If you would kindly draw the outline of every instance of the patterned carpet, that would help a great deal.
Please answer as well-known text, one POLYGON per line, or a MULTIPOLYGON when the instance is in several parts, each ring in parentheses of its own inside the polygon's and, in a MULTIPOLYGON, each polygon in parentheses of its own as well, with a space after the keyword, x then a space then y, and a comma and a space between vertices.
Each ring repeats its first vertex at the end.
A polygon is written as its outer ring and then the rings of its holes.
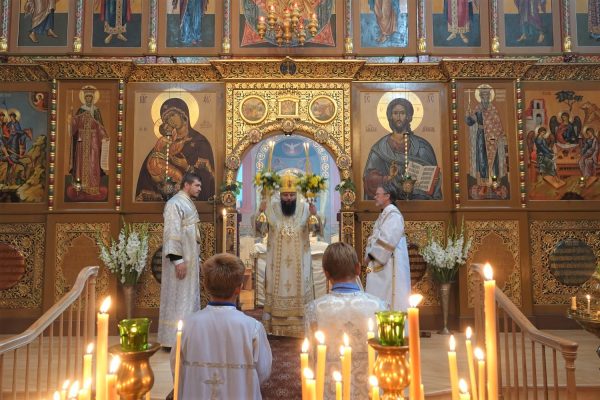
MULTIPOLYGON (((261 388, 261 392, 264 400, 287 399, 301 399, 300 370, 300 356, 302 340, 295 338, 270 336, 268 337, 272 352, 273 360, 271 377, 261 388)), ((244 311, 246 314, 260 320, 262 315, 262 309, 244 311)))

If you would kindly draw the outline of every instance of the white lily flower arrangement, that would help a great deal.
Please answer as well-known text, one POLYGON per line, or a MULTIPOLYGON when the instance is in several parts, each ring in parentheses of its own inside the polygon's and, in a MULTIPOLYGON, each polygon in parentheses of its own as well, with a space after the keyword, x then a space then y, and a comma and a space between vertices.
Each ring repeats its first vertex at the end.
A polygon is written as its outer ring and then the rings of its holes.
POLYGON ((466 238, 464 227, 464 219, 459 230, 454 225, 450 225, 447 231, 446 246, 444 246, 433 237, 430 230, 428 233, 428 239, 427 244, 420 249, 419 252, 427 264, 430 271, 435 281, 441 283, 453 282, 460 266, 466 263, 469 250, 471 246, 471 238, 466 238))
POLYGON ((148 223, 143 223, 139 229, 134 228, 132 224, 125 223, 120 232, 117 241, 110 237, 110 244, 101 236, 97 235, 97 244, 99 248, 99 256, 109 271, 115 275, 121 284, 126 285, 134 285, 136 284, 146 265, 148 249, 148 223))

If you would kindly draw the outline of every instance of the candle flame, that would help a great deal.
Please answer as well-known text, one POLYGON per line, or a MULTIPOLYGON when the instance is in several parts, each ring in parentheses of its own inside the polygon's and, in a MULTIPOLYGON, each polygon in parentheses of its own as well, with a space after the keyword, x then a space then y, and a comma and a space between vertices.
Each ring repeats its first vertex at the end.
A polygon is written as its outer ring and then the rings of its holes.
POLYGON ((181 332, 183 327, 183 321, 181 320, 178 321, 177 330, 179 332, 181 332))
POLYGON ((591 299, 591 295, 590 294, 586 294, 586 299, 589 301, 591 299))
POLYGON ((93 343, 89 343, 86 349, 86 353, 89 354, 91 354, 92 353, 94 348, 94 344, 93 343))
POLYGON ((272 149, 274 148, 275 142, 272 140, 271 139, 268 143, 269 147, 272 149))
POLYGON ((302 345, 302 352, 307 354, 309 346, 309 342, 308 338, 305 338, 302 345))
POLYGON ((475 356, 479 361, 483 361, 484 357, 484 353, 481 348, 477 347, 474 351, 475 356))
POLYGON ((450 339, 449 340, 449 350, 452 352, 454 352, 456 347, 456 342, 454 336, 455 335, 451 335, 450 339))
POLYGON ((342 376, 340 372, 338 371, 334 371, 333 374, 333 379, 337 382, 341 382, 342 378, 342 376))
POLYGON ((62 390, 66 390, 65 391, 69 388, 70 384, 70 380, 66 379, 68 380, 65 380, 62 386, 62 390))
POLYGON ((461 393, 466 394, 468 393, 468 386, 465 380, 464 379, 460 379, 459 382, 459 389, 461 393))
POLYGON ((378 380, 376 376, 372 375, 369 378, 369 382, 370 386, 375 387, 379 386, 378 385, 378 380))
POLYGON ((222 213, 223 217, 226 217, 227 216, 227 212, 225 208, 223 208, 222 213))
POLYGON ((345 333, 344 332, 343 338, 343 342, 345 347, 348 347, 349 345, 349 338, 347 334, 345 333))
POLYGON ((484 276, 486 280, 492 280, 493 278, 493 270, 490 264, 488 263, 486 263, 483 270, 484 276))
POLYGON ((374 325, 373 320, 374 319, 370 318, 368 320, 368 331, 371 332, 373 331, 374 325))
POLYGON ((110 308, 111 302, 111 297, 109 296, 107 296, 102 303, 100 307, 100 313, 104 314, 107 313, 109 308, 110 308))
POLYGON ((325 336, 323 332, 322 331, 318 331, 315 333, 315 337, 319 343, 319 344, 323 345, 325 341, 325 336))
POLYGON ((80 387, 79 381, 75 381, 70 387, 68 393, 68 397, 71 398, 76 398, 78 395, 79 389, 79 385, 80 387))
POLYGON ((117 372, 120 366, 121 360, 119 356, 112 356, 109 369, 109 373, 114 374, 117 372))
POLYGON ((467 326, 466 333, 466 339, 469 340, 471 339, 472 335, 472 330, 470 326, 468 328, 467 326))
POLYGON ((341 357, 343 357, 345 353, 345 347, 346 346, 342 345, 340 347, 340 353, 341 357))
POLYGON ((86 390, 91 390, 92 384, 92 380, 91 378, 87 378, 84 383, 84 384, 83 388, 86 390))
POLYGON ((307 379, 314 379, 314 372, 309 368, 305 368, 303 372, 304 377, 307 379))
POLYGON ((409 297, 409 303, 412 308, 413 308, 417 307, 420 303, 422 301, 423 297, 421 294, 414 294, 409 297))
POLYGON ((60 395, 59 391, 55 391, 53 395, 53 400, 60 400, 60 395))

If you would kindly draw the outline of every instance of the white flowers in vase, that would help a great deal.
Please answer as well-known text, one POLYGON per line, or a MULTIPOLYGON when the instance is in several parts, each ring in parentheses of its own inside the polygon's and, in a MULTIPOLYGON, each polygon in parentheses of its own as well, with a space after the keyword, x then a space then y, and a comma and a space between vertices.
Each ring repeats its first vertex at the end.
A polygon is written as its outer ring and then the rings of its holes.
POLYGON ((111 273, 115 274, 120 283, 124 285, 135 285, 144 269, 146 264, 148 249, 148 223, 142 223, 139 229, 134 228, 132 224, 125 223, 119 234, 118 240, 110 239, 110 245, 105 239, 99 235, 97 237, 97 244, 100 250, 99 255, 101 259, 111 273))
POLYGON ((454 281, 458 268, 466 263, 469 250, 471 246, 471 239, 466 239, 464 228, 464 219, 459 230, 451 224, 448 228, 445 247, 435 239, 429 230, 427 244, 419 250, 419 252, 427 264, 435 281, 441 283, 446 283, 454 281))

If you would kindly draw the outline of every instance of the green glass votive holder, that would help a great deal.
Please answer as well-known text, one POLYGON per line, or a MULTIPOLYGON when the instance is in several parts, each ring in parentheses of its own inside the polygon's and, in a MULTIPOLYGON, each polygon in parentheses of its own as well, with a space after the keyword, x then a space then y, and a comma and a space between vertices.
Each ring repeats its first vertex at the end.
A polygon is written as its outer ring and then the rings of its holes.
POLYGON ((377 312, 376 315, 378 325, 379 343, 384 346, 405 346, 404 330, 407 313, 398 311, 383 311, 381 312, 377 312))
POLYGON ((148 333, 151 320, 147 318, 138 318, 134 319, 124 319, 118 324, 120 336, 120 343, 122 351, 129 352, 144 351, 148 349, 148 333))

